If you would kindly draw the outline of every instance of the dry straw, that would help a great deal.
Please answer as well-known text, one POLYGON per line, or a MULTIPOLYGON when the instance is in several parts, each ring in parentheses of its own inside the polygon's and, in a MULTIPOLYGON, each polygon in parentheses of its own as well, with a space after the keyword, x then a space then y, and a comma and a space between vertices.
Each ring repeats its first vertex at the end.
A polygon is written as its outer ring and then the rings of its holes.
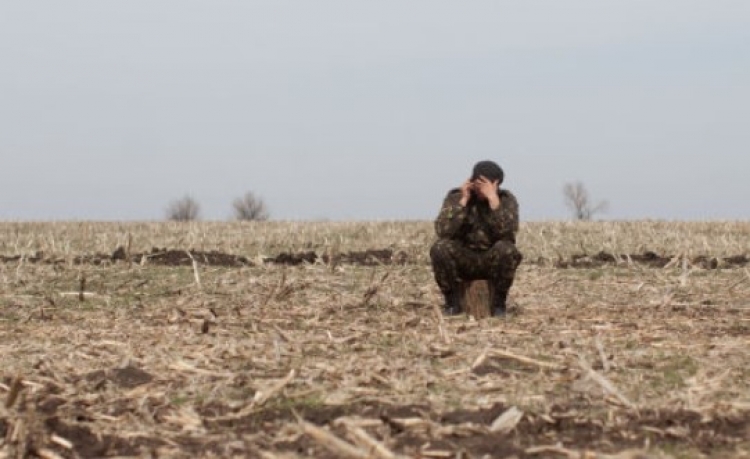
POLYGON ((749 449, 750 409, 750 275, 746 266, 722 265, 707 270, 695 257, 721 258, 750 254, 750 223, 705 223, 638 222, 538 223, 524 225, 519 239, 525 259, 510 297, 514 313, 504 320, 443 317, 427 254, 434 237, 430 222, 330 223, 273 222, 257 223, 206 223, 191 224, 11 223, 0 225, 0 350, 0 457, 332 457, 588 457, 621 458, 685 456, 741 457, 749 449), (261 264, 224 267, 207 264, 194 254, 214 250, 258 260, 285 252, 335 253, 371 248, 388 248, 405 254, 407 263, 361 266, 346 262, 303 264, 295 267, 261 264), (131 254, 149 254, 154 247, 190 252, 190 263, 176 268, 100 258, 98 263, 77 264, 78 257, 112 253, 120 245, 131 254), (602 251, 614 256, 614 262, 564 268, 556 266, 580 254, 588 262, 602 251), (649 266, 638 259, 647 250, 665 258, 664 266, 649 266))

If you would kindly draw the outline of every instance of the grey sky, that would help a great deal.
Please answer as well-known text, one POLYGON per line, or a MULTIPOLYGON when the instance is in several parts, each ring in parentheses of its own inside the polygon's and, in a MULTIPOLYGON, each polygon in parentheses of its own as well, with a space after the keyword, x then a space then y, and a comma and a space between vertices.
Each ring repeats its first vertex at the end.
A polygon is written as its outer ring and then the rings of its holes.
POLYGON ((228 218, 232 199, 250 189, 263 196, 277 219, 433 219, 446 191, 467 177, 475 160, 494 159, 506 169, 507 186, 519 196, 524 220, 567 218, 560 191, 565 182, 582 179, 595 198, 608 198, 612 208, 605 218, 750 219, 750 183, 750 2, 692 0, 564 1, 304 1, 17 1, 0 2, 0 219, 160 219, 168 201, 189 192, 201 202, 205 218, 228 218))

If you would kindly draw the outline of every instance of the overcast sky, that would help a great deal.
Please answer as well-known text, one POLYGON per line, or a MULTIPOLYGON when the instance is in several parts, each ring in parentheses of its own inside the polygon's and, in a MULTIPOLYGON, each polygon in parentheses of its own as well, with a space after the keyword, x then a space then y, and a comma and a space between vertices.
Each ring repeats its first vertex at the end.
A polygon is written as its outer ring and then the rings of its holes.
POLYGON ((610 201, 609 219, 749 219, 750 211, 750 4, 747 0, 507 1, 186 1, 9 1, 0 2, 0 220, 57 219, 132 220, 162 219, 167 202, 188 193, 201 203, 205 219, 228 219, 232 199, 251 189, 264 198, 275 219, 432 219, 448 189, 466 179, 475 161, 492 158, 505 168, 506 186, 517 194, 525 221, 568 218, 561 191, 565 182, 583 180, 593 197, 610 201))

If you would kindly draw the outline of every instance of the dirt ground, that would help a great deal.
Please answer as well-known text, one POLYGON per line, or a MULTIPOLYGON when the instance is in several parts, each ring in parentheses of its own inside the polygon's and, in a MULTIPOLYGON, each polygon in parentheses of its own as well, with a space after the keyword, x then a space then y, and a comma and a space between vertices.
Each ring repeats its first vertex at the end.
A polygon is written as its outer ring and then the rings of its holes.
MULTIPOLYGON (((195 262, 202 265, 228 267, 253 266, 257 264, 245 257, 216 251, 182 250, 155 248, 145 253, 130 253, 121 245, 111 254, 96 253, 92 255, 78 256, 72 258, 72 265, 99 265, 125 261, 143 266, 147 264, 159 266, 191 266, 195 262)), ((368 250, 331 254, 319 254, 315 251, 293 252, 282 252, 273 257, 264 257, 260 263, 294 266, 305 264, 323 263, 336 266, 341 263, 363 266, 373 266, 414 263, 419 262, 402 251, 395 251, 391 249, 366 249, 368 250)), ((541 257, 531 260, 526 260, 526 264, 551 265, 560 268, 599 268, 610 265, 641 265, 654 268, 664 268, 684 259, 676 255, 661 255, 651 251, 638 254, 614 255, 603 250, 593 255, 585 254, 574 254, 568 259, 559 258, 552 260, 541 257)), ((722 257, 713 257, 703 255, 683 260, 690 265, 707 269, 746 267, 750 262, 750 258, 744 255, 737 255, 722 257)), ((21 263, 66 264, 66 258, 45 257, 44 252, 38 252, 30 256, 0 256, 0 263, 21 263)))
POLYGON ((532 259, 522 265, 511 298, 511 314, 504 319, 443 318, 439 313, 440 298, 427 263, 403 251, 373 247, 336 254, 286 251, 257 260, 218 251, 159 249, 131 254, 119 248, 114 253, 71 257, 6 255, 1 259, 0 322, 0 458, 35 457, 374 457, 468 458, 541 457, 750 457, 750 276, 745 255, 661 255, 651 252, 622 256, 603 252, 560 259, 532 259))

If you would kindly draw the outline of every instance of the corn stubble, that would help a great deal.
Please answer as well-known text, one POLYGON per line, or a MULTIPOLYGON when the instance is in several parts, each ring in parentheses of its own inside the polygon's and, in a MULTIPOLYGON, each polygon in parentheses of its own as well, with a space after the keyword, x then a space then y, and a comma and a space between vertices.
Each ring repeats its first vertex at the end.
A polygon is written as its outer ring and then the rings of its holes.
POLYGON ((430 222, 291 222, 113 223, 0 223, 0 308, 0 457, 458 457, 748 457, 750 426, 750 269, 745 265, 717 265, 715 270, 693 262, 699 256, 723 258, 750 254, 750 223, 740 222, 545 222, 524 224, 518 241, 525 257, 510 299, 512 313, 505 319, 444 318, 437 312, 441 302, 426 255, 434 236, 430 222), (282 252, 340 253, 387 248, 405 254, 406 263, 363 266, 342 261, 285 266, 261 262, 282 252), (149 252, 153 247, 222 252, 252 259, 255 265, 228 267, 204 265, 197 256, 186 266, 158 266, 130 259, 130 254, 149 252), (593 267, 563 267, 558 261, 602 252, 613 255, 617 261, 593 267), (74 261, 82 256, 109 253, 126 246, 126 259, 81 266, 74 261), (672 261, 660 268, 626 260, 649 250, 672 261))

